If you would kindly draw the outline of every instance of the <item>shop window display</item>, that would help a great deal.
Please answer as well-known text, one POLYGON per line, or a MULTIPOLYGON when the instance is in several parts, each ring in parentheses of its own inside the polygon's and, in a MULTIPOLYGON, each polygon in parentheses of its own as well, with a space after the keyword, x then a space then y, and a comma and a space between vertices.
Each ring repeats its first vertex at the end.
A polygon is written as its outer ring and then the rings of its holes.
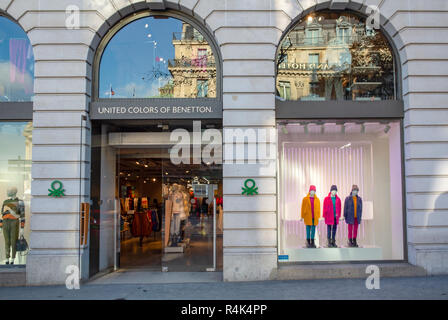
POLYGON ((32 100, 33 92, 34 64, 33 48, 25 32, 17 24, 5 17, 0 16, 0 102, 26 102, 32 100))
POLYGON ((309 15, 297 23, 285 37, 279 47, 277 63, 277 95, 287 100, 300 101, 318 101, 341 100, 366 101, 391 100, 396 99, 395 81, 395 67, 393 53, 384 35, 378 30, 369 29, 365 19, 350 13, 319 12, 309 15), (297 84, 291 90, 290 96, 282 95, 282 85, 285 81, 297 84))
POLYGON ((28 250, 23 250, 18 245, 19 239, 24 239, 29 243, 29 233, 31 185, 31 178, 32 122, 0 122, 0 148, 2 151, 0 154, 0 200, 2 204, 0 222, 0 264, 5 265, 9 265, 26 264, 26 257, 28 250))
POLYGON ((279 256, 285 261, 351 261, 374 260, 403 260, 403 222, 400 121, 367 121, 340 120, 328 121, 308 121, 279 121, 278 126, 279 152, 279 256))

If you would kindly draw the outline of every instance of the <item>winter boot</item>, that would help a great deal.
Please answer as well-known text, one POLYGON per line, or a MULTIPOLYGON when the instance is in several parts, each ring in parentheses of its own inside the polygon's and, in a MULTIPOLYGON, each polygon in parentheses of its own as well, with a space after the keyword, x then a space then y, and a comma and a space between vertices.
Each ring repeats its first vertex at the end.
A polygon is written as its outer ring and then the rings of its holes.
POLYGON ((338 246, 336 244, 335 239, 332 239, 332 247, 334 248, 338 248, 338 246))
POLYGON ((353 247, 353 243, 351 238, 347 239, 349 240, 348 245, 348 247, 353 247))
POLYGON ((354 238, 353 241, 353 247, 358 247, 358 245, 356 241, 356 238, 354 238))
POLYGON ((306 246, 307 248, 311 248, 311 243, 310 239, 306 239, 306 246))
POLYGON ((333 246, 332 240, 329 238, 327 239, 328 243, 327 247, 330 248, 334 247, 333 246))

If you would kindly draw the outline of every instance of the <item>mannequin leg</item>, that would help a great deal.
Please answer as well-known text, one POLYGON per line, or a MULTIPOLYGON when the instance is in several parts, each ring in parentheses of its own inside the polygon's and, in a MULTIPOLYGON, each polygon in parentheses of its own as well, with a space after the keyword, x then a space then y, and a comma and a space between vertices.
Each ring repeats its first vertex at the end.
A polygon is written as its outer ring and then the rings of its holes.
POLYGON ((335 247, 336 249, 337 246, 335 242, 335 240, 337 229, 337 223, 335 222, 333 226, 331 227, 333 227, 332 232, 332 247, 335 247))
POLYGON ((332 225, 327 225, 327 237, 328 245, 326 246, 331 247, 332 247, 332 240, 331 242, 332 238, 331 239, 332 231, 332 225))
POLYGON ((306 226, 306 234, 307 248, 311 247, 310 246, 311 232, 311 226, 307 225, 306 226))
MULTIPOLYGON (((315 232, 316 226, 313 224, 311 227, 311 247, 316 248, 314 241, 315 241, 315 232)), ((314 219, 313 222, 314 224, 314 219)))
POLYGON ((5 249, 6 259, 6 263, 9 264, 10 253, 11 245, 11 239, 10 235, 11 231, 11 227, 9 222, 10 220, 9 219, 3 221, 3 231, 5 242, 5 249))
POLYGON ((11 246, 11 250, 12 252, 11 256, 13 263, 16 258, 16 248, 17 240, 19 239, 20 221, 18 220, 12 220, 13 224, 12 222, 11 246))
POLYGON ((348 233, 349 243, 349 247, 352 247, 352 243, 353 229, 353 225, 349 224, 348 225, 348 233))
POLYGON ((355 218, 355 222, 353 226, 353 243, 354 247, 358 247, 358 245, 356 241, 357 237, 358 226, 359 226, 357 218, 355 218))

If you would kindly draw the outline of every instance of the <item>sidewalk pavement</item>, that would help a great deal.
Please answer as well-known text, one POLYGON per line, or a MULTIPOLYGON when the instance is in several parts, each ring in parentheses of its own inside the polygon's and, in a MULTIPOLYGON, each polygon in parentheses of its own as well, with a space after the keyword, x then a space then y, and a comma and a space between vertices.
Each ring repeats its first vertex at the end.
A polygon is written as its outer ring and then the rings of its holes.
POLYGON ((122 284, 100 284, 95 281, 81 285, 80 290, 69 290, 64 286, 0 288, 0 296, 2 300, 38 300, 42 299, 67 300, 140 300, 144 299, 153 300, 284 300, 319 299, 323 300, 332 299, 340 299, 344 300, 348 297, 352 300, 373 300, 380 299, 389 300, 402 299, 406 300, 427 299, 448 300, 448 276, 439 276, 435 277, 395 278, 384 278, 380 280, 380 289, 367 290, 364 279, 342 279, 286 281, 240 282, 225 282, 217 281, 189 283, 122 284))

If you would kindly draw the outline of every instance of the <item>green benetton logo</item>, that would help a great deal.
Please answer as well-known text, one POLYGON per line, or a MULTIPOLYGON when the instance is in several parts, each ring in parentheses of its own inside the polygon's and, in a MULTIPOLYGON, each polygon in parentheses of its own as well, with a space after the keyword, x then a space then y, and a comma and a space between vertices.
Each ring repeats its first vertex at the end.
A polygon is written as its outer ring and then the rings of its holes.
POLYGON ((62 182, 61 182, 57 180, 53 181, 51 185, 51 189, 48 189, 49 193, 48 196, 59 197, 65 196, 62 182), (58 186, 58 188, 55 187, 58 186))
POLYGON ((242 195, 251 195, 258 194, 258 187, 256 187, 256 184, 254 180, 252 179, 247 179, 244 184, 244 187, 242 187, 242 191, 243 189, 242 195), (249 183, 251 183, 251 186, 249 186, 249 183))

